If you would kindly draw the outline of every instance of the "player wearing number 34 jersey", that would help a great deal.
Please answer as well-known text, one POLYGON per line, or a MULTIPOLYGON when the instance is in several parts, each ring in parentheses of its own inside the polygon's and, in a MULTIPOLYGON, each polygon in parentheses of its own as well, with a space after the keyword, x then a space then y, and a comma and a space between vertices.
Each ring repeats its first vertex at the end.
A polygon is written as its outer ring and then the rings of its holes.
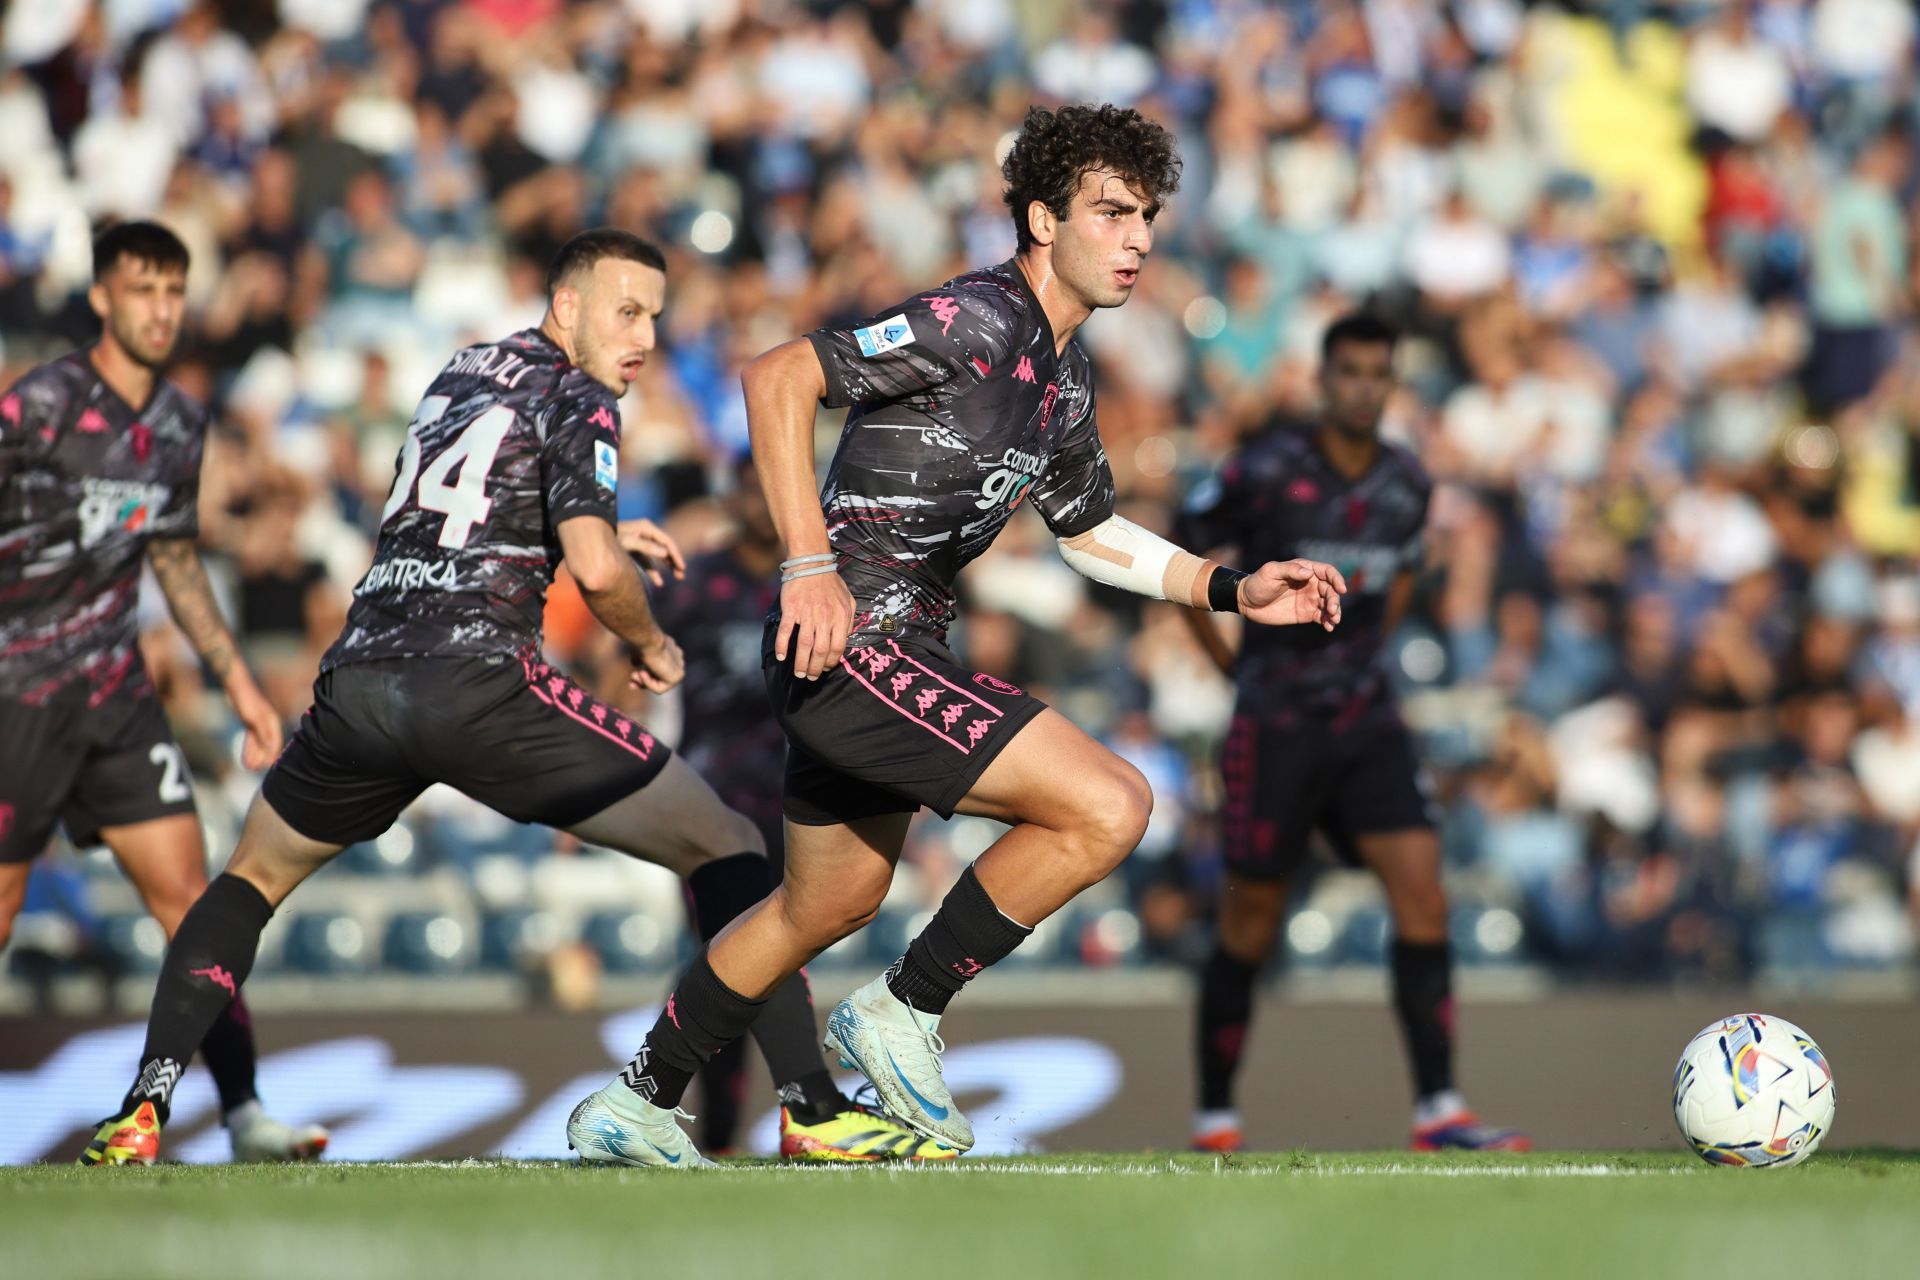
MULTIPOLYGON (((348 845, 380 835, 427 785, 448 783, 515 820, 564 828, 589 842, 661 864, 687 877, 699 931, 709 937, 772 888, 762 835, 642 725, 543 662, 542 606, 556 570, 565 563, 594 614, 629 646, 637 686, 663 693, 683 676, 681 650, 654 621, 631 551, 649 551, 678 566, 678 548, 653 528, 618 530, 615 520, 620 424, 615 396, 640 374, 665 297, 664 258, 652 244, 607 228, 574 237, 549 268, 549 309, 541 327, 458 352, 431 385, 408 429, 372 564, 358 586, 343 634, 323 658, 311 708, 265 779, 228 869, 194 905, 162 964, 139 1078, 94 1142, 103 1159, 115 1159, 164 1122, 177 1064, 217 1005, 217 986, 244 983, 268 915, 302 880, 348 845)), ((795 978, 776 991, 753 1028, 786 1107, 782 1148, 809 1159, 937 1156, 932 1144, 842 1098, 822 1061, 804 980, 795 978)), ((585 1159, 700 1165, 702 1159, 670 1121, 663 1132, 621 1129, 618 1114, 576 1114, 568 1136, 585 1159)))

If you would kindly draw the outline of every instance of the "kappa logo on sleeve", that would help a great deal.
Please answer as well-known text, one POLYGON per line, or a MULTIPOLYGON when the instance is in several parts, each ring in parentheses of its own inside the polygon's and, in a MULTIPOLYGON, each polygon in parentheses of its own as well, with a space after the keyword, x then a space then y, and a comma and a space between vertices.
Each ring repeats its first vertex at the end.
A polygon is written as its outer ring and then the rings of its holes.
POLYGON ((867 327, 854 330, 854 336, 864 357, 873 358, 892 350, 913 344, 916 338, 907 316, 903 313, 867 327))
POLYGON ((611 491, 617 490, 617 479, 618 471, 616 449, 607 441, 594 441, 595 477, 599 486, 611 491))

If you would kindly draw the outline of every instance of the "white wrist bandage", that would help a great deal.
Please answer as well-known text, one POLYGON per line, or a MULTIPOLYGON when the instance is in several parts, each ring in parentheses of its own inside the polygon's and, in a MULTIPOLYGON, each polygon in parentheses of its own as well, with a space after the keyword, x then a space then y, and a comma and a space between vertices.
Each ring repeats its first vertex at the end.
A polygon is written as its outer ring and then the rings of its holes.
POLYGON ((1068 565, 1090 579, 1144 596, 1204 608, 1206 601, 1193 598, 1207 562, 1121 516, 1111 516, 1092 529, 1057 542, 1068 565))

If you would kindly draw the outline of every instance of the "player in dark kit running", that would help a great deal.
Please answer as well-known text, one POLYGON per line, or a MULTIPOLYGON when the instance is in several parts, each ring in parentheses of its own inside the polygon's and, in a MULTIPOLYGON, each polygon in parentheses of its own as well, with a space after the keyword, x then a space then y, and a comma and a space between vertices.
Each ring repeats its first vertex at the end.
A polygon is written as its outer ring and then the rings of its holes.
MULTIPOLYGON (((660 625, 681 642, 688 667, 682 688, 683 724, 678 750, 728 806, 752 820, 761 833, 777 880, 782 866, 784 841, 778 780, 785 767, 786 739, 767 702, 759 655, 765 618, 776 602, 780 543, 750 458, 741 457, 733 469, 733 488, 722 501, 733 528, 724 544, 688 560, 684 575, 662 583, 652 596, 660 625)), ((746 1067, 746 1040, 738 1040, 706 1063, 702 1071, 701 1146, 709 1153, 734 1147, 746 1067)))
POLYGON ((922 806, 1001 819, 1013 827, 968 870, 900 961, 829 1015, 827 1046, 870 1078, 887 1110, 918 1131, 965 1150, 974 1139, 940 1075, 939 1017, 964 983, 1014 950, 1039 922, 1110 872, 1138 843, 1152 800, 1139 772, 1019 688, 964 667, 945 646, 956 573, 989 544, 1029 495, 1074 567, 1094 579, 1196 607, 1238 609, 1256 622, 1333 625, 1339 616, 1337 573, 1302 561, 1240 576, 1205 562, 1113 514, 1113 483, 1096 427, 1090 366, 1072 335, 1095 309, 1125 303, 1152 243, 1152 221, 1179 178, 1172 137, 1131 110, 1075 106, 1030 112, 1003 168, 1020 250, 1016 258, 918 294, 850 329, 824 329, 762 355, 743 374, 755 460, 789 558, 763 649, 767 685, 790 746, 785 784, 786 870, 781 889, 723 933, 691 969, 631 1065, 595 1098, 623 1093, 648 1100, 648 1135, 673 1128, 672 1110, 699 1063, 743 1032, 764 999, 816 953, 872 920, 888 887, 912 814, 922 806), (852 408, 823 493, 816 490, 811 427, 819 401, 852 408))
MULTIPOLYGON (((686 877, 703 937, 766 895, 772 885, 759 832, 641 726, 540 661, 543 601, 557 567, 564 562, 596 617, 630 646, 637 686, 662 693, 682 678, 682 651, 652 618, 643 584, 614 524, 620 421, 616 398, 641 372, 665 297, 664 259, 656 247, 624 231, 581 233, 561 249, 548 272, 549 309, 541 327, 458 352, 428 389, 409 427, 374 555, 339 638, 323 659, 312 706, 263 782, 229 866, 190 910, 162 965, 138 1077, 115 1116, 102 1123, 87 1158, 112 1162, 151 1161, 181 1058, 250 970, 266 920, 290 891, 347 845, 377 836, 432 782, 450 784, 513 819, 564 828, 585 840, 663 865, 686 877)), ((791 1110, 814 1127, 809 1155, 847 1159, 934 1153, 911 1133, 844 1100, 819 1057, 811 1002, 799 979, 782 985, 754 1030, 791 1110)), ((610 1121, 576 1115, 569 1136, 585 1160, 704 1164, 690 1144, 633 1152, 610 1121)))
MULTIPOLYGON (((0 396, 0 949, 22 904, 32 862, 62 823, 75 844, 107 843, 155 918, 171 936, 206 883, 206 857, 184 754, 175 742, 138 648, 137 598, 143 561, 151 567, 178 624, 226 691, 246 733, 243 759, 249 768, 265 768, 283 739, 279 717, 238 656, 196 551, 198 482, 207 415, 158 374, 173 352, 183 316, 188 253, 174 233, 152 222, 113 226, 96 240, 90 302, 104 324, 98 344, 32 370, 0 396)), ((236 1160, 313 1159, 327 1146, 325 1129, 289 1126, 262 1114, 255 1090, 256 1051, 245 1003, 227 991, 202 1037, 183 1046, 182 1064, 197 1043, 213 1075, 236 1160)))
POLYGON ((1371 868, 1382 881, 1393 921, 1392 986, 1415 1080, 1414 1148, 1529 1150, 1525 1136, 1480 1124, 1453 1087, 1451 965, 1440 851, 1411 739, 1398 714, 1381 656, 1408 603, 1432 484, 1411 452, 1381 441, 1377 431, 1393 386, 1394 329, 1374 317, 1358 313, 1335 322, 1324 335, 1321 367, 1322 421, 1317 430, 1280 430, 1249 444, 1193 495, 1177 533, 1189 546, 1235 549, 1249 561, 1296 555, 1332 562, 1350 584, 1339 632, 1249 630, 1236 660, 1211 622, 1194 614, 1188 621, 1217 664, 1237 683, 1237 702, 1223 753, 1225 877, 1216 946, 1203 972, 1198 1021, 1200 1100, 1193 1145, 1202 1150, 1239 1151, 1243 1138, 1230 1093, 1251 1018, 1254 978, 1272 950, 1284 909, 1288 884, 1317 828, 1344 859, 1371 868))

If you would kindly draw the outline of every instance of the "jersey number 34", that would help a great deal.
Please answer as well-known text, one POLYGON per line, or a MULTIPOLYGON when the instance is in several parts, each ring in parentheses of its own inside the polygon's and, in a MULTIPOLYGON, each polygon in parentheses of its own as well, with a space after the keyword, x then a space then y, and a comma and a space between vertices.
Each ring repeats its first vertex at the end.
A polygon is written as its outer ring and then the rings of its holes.
POLYGON ((417 480, 419 508, 445 516, 438 539, 441 548, 464 548, 475 526, 486 521, 492 502, 485 494, 485 485, 497 452, 516 418, 512 408, 498 404, 471 422, 421 472, 421 432, 445 415, 452 398, 436 394, 425 398, 407 432, 400 457, 398 474, 380 520, 383 525, 402 509, 417 480))

